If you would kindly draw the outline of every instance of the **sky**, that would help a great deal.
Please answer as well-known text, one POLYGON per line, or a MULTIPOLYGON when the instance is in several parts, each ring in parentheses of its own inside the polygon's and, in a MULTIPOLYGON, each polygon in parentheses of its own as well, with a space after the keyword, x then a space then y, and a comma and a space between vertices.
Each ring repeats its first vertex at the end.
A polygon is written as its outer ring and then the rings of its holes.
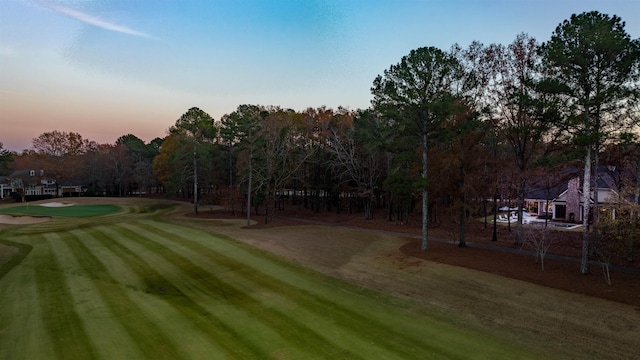
POLYGON ((621 17, 631 38, 640 38, 640 1, 634 0, 185 0, 0 0, 0 140, 6 149, 19 152, 31 148, 33 138, 54 130, 79 133, 85 139, 112 144, 122 135, 133 134, 146 142, 166 135, 169 127, 190 108, 199 107, 216 119, 235 110, 240 104, 275 105, 300 111, 310 107, 343 107, 354 110, 369 108, 372 97, 370 91, 374 79, 412 50, 424 46, 434 46, 447 51, 455 42, 465 47, 473 42, 510 44, 519 33, 527 33, 542 42, 547 41, 558 24, 575 13, 594 10, 621 17))

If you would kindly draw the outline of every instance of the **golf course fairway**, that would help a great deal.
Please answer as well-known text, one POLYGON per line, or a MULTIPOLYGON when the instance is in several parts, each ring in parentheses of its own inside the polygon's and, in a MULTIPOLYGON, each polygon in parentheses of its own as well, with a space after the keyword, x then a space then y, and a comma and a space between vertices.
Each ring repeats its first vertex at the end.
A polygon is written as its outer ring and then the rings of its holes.
POLYGON ((0 264, 12 268, 0 273, 0 359, 369 359, 536 359, 541 357, 524 349, 484 334, 475 333, 432 314, 414 303, 353 285, 310 270, 224 236, 162 220, 163 206, 124 207, 117 211, 89 217, 59 217, 51 210, 52 220, 47 223, 0 228, 0 249, 14 249, 7 258, 28 250, 22 261, 0 264))

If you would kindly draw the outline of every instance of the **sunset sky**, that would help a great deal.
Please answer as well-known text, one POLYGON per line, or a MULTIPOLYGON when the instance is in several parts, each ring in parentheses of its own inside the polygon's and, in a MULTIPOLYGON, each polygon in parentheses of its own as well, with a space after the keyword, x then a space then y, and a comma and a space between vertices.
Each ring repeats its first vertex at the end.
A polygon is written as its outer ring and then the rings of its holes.
POLYGON ((435 46, 447 51, 456 42, 466 47, 471 41, 509 44, 522 31, 542 41, 548 40, 557 25, 572 14, 592 10, 619 15, 627 23, 626 30, 634 38, 640 37, 640 0, 316 0, 185 0, 72 0, 66 1, 0 0, 0 140, 6 149, 20 151, 31 147, 32 139, 44 132, 56 130, 78 132, 86 139, 112 144, 119 136, 131 133, 146 141, 165 136, 168 128, 190 108, 196 106, 218 119, 241 104, 277 105, 298 110, 325 105, 329 107, 368 108, 371 100, 370 88, 375 77, 413 49, 423 46, 435 46))

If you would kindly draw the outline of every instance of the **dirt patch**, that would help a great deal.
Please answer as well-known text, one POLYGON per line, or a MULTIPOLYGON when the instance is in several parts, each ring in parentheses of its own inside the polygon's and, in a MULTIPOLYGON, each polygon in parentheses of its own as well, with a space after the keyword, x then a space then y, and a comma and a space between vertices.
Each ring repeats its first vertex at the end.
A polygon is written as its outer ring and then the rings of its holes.
POLYGON ((40 223, 46 222, 51 220, 51 218, 46 216, 17 216, 2 214, 0 214, 0 224, 19 225, 24 225, 40 223))

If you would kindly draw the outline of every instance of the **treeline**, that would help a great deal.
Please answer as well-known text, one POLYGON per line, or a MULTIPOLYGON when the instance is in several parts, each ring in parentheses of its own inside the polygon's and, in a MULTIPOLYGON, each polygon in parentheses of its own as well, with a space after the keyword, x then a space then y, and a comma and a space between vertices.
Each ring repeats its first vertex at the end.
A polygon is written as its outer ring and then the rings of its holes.
MULTIPOLYGON (((549 188, 562 180, 566 167, 582 168, 582 201, 596 209, 598 169, 605 165, 617 167, 619 187, 637 205, 640 192, 640 148, 637 137, 639 119, 640 39, 631 39, 619 17, 593 12, 574 15, 557 26, 550 39, 543 43, 523 33, 508 45, 472 43, 467 49, 455 44, 448 52, 434 47, 416 48, 372 81, 372 107, 362 110, 315 108, 299 111, 274 106, 244 105, 216 120, 197 107, 189 109, 169 130, 168 137, 145 144, 133 135, 124 135, 113 145, 100 145, 81 139, 79 134, 52 132, 34 139, 34 149, 17 157, 16 162, 37 161, 58 179, 81 179, 94 194, 127 195, 143 192, 154 192, 197 199, 200 204, 222 204, 231 211, 259 211, 268 222, 286 199, 298 208, 312 211, 359 212, 371 219, 375 207, 384 209, 386 219, 423 222, 422 249, 427 249, 428 226, 450 221, 460 225, 460 245, 465 247, 465 218, 492 213, 504 199, 523 209, 526 189, 535 180, 536 186, 549 188)), ((590 221, 597 223, 597 212, 585 205, 582 273, 588 272, 588 254, 598 233, 590 221)), ((522 216, 519 212, 516 241, 522 242, 522 216)), ((635 209, 625 220, 635 229, 635 209)))
POLYGON ((152 160, 158 155, 163 139, 157 138, 146 145, 142 140, 131 134, 121 136, 114 144, 101 144, 83 138, 81 134, 73 132, 64 132, 55 130, 40 135, 32 140, 32 148, 24 151, 20 154, 0 151, 6 155, 4 162, 0 161, 1 174, 9 175, 12 170, 35 170, 39 178, 41 169, 44 178, 54 180, 59 185, 80 185, 86 188, 86 196, 122 196, 147 192, 156 192, 161 187, 153 173, 152 160))

